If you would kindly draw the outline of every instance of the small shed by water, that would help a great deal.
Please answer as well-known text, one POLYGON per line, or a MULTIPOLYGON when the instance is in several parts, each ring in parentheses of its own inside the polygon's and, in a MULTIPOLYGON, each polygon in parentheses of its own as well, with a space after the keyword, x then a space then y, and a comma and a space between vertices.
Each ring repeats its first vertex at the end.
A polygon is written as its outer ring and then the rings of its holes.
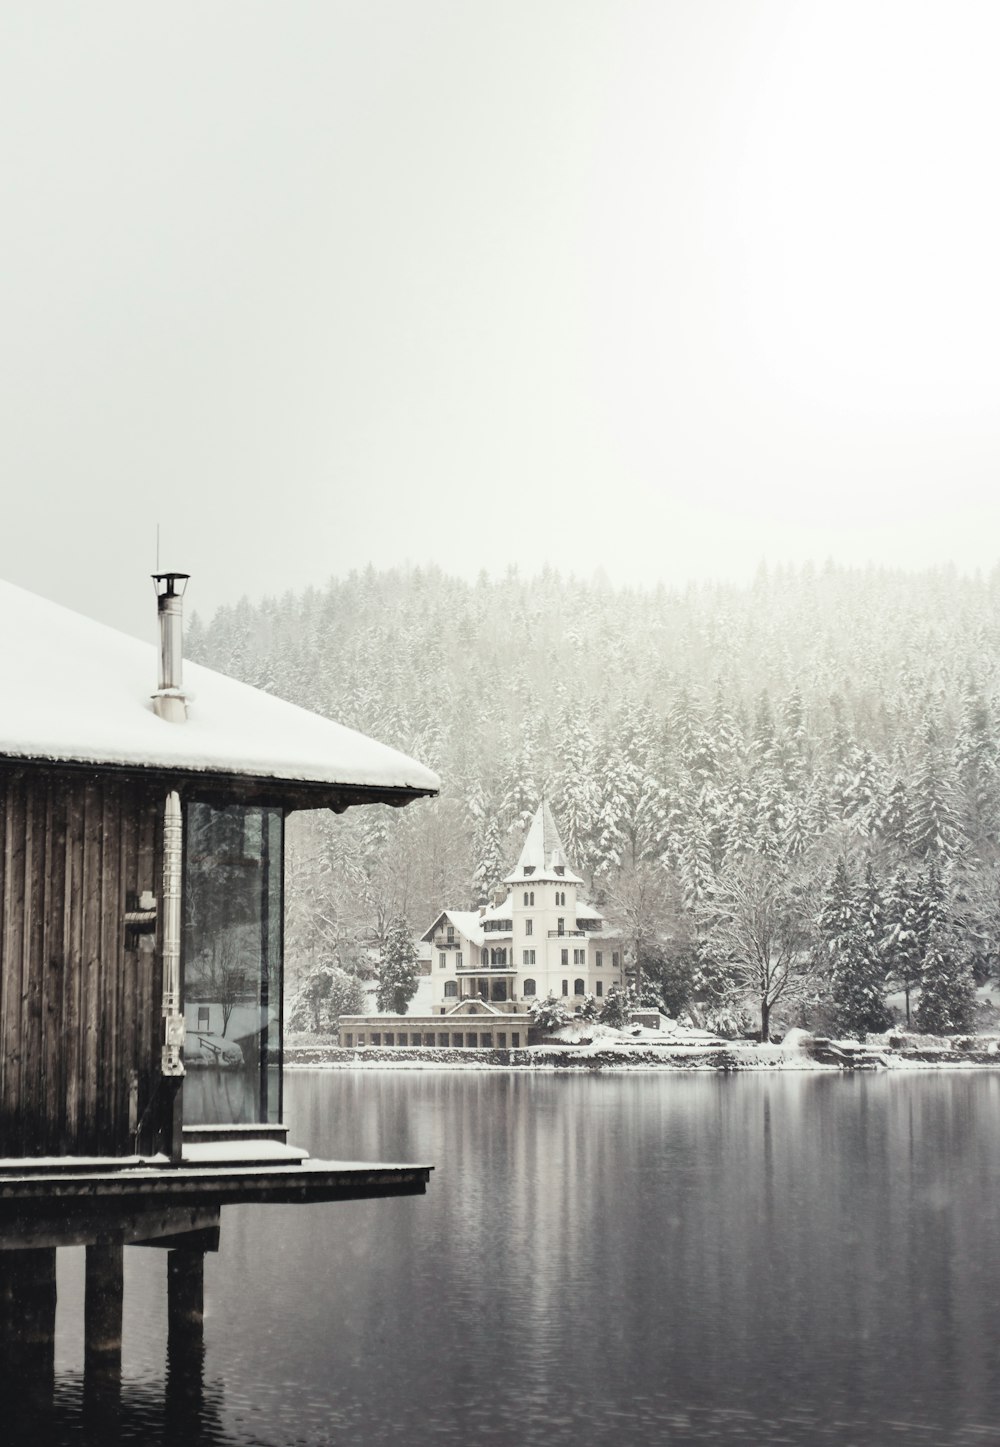
MULTIPOLYGON (((364 1181, 378 1194, 370 1167, 360 1168, 353 1186, 335 1182, 286 1143, 282 1115, 283 844, 285 820, 291 810, 409 803, 438 791, 432 771, 371 739, 203 667, 181 665, 180 615, 184 575, 164 574, 157 579, 161 633, 159 667, 155 648, 9 584, 0 585, 0 1200, 44 1192, 43 1178, 58 1196, 106 1191, 128 1199, 151 1194, 206 1201, 215 1189, 266 1196, 269 1167, 278 1193, 356 1193, 364 1181)), ((428 1171, 399 1168, 394 1186, 422 1189, 428 1171)))

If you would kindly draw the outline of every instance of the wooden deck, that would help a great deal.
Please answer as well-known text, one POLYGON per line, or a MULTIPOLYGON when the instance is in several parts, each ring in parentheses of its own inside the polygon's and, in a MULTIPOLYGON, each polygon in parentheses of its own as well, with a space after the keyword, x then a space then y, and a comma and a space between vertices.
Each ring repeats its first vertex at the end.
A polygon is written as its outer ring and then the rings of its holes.
POLYGON ((234 1158, 240 1145, 189 1146, 179 1167, 158 1159, 117 1161, 77 1159, 0 1162, 0 1238, 8 1221, 36 1216, 40 1222, 54 1212, 64 1221, 77 1214, 88 1216, 142 1214, 160 1208, 215 1209, 228 1204, 309 1203, 425 1194, 432 1166, 312 1160, 276 1142, 261 1142, 259 1150, 234 1158))

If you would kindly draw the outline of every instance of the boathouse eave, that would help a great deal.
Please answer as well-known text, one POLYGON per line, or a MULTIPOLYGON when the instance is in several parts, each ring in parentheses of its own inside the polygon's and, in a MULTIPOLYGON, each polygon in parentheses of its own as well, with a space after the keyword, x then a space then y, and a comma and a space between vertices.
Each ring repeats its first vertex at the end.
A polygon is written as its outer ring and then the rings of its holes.
POLYGON ((340 814, 353 806, 377 803, 402 808, 419 798, 434 797, 438 790, 427 788, 405 788, 377 785, 340 784, 204 770, 172 770, 157 766, 140 766, 133 763, 96 762, 0 753, 0 768, 10 770, 69 772, 90 777, 113 777, 146 782, 163 792, 176 789, 184 799, 244 804, 249 806, 282 808, 286 811, 328 809, 340 814))
POLYGON ((0 674, 5 686, 0 716, 0 757, 61 764, 162 769, 173 775, 192 774, 270 781, 290 789, 326 788, 334 798, 406 800, 439 792, 440 780, 432 770, 396 750, 335 721, 201 665, 187 662, 170 693, 180 712, 166 720, 155 708, 154 690, 158 674, 157 650, 152 646, 0 580, 0 674))

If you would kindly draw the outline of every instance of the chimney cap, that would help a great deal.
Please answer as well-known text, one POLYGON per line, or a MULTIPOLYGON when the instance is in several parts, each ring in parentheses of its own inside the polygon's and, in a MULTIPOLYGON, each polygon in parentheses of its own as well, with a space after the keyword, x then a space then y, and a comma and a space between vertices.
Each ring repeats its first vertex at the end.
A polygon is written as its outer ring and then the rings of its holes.
POLYGON ((179 572, 165 572, 151 575, 158 596, 183 596, 186 583, 191 575, 179 572))

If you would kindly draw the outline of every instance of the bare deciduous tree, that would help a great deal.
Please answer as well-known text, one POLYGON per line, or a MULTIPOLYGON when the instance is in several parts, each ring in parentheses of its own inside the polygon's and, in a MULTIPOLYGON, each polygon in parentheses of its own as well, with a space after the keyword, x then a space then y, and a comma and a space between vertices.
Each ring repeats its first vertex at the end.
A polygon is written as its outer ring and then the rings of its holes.
POLYGON ((780 1002, 799 997, 809 985, 811 932, 805 898, 796 888, 793 877, 773 861, 751 857, 733 861, 719 875, 716 887, 701 909, 709 950, 720 966, 719 995, 728 1004, 751 996, 760 1012, 761 1041, 769 1040, 771 1010, 780 1002))

